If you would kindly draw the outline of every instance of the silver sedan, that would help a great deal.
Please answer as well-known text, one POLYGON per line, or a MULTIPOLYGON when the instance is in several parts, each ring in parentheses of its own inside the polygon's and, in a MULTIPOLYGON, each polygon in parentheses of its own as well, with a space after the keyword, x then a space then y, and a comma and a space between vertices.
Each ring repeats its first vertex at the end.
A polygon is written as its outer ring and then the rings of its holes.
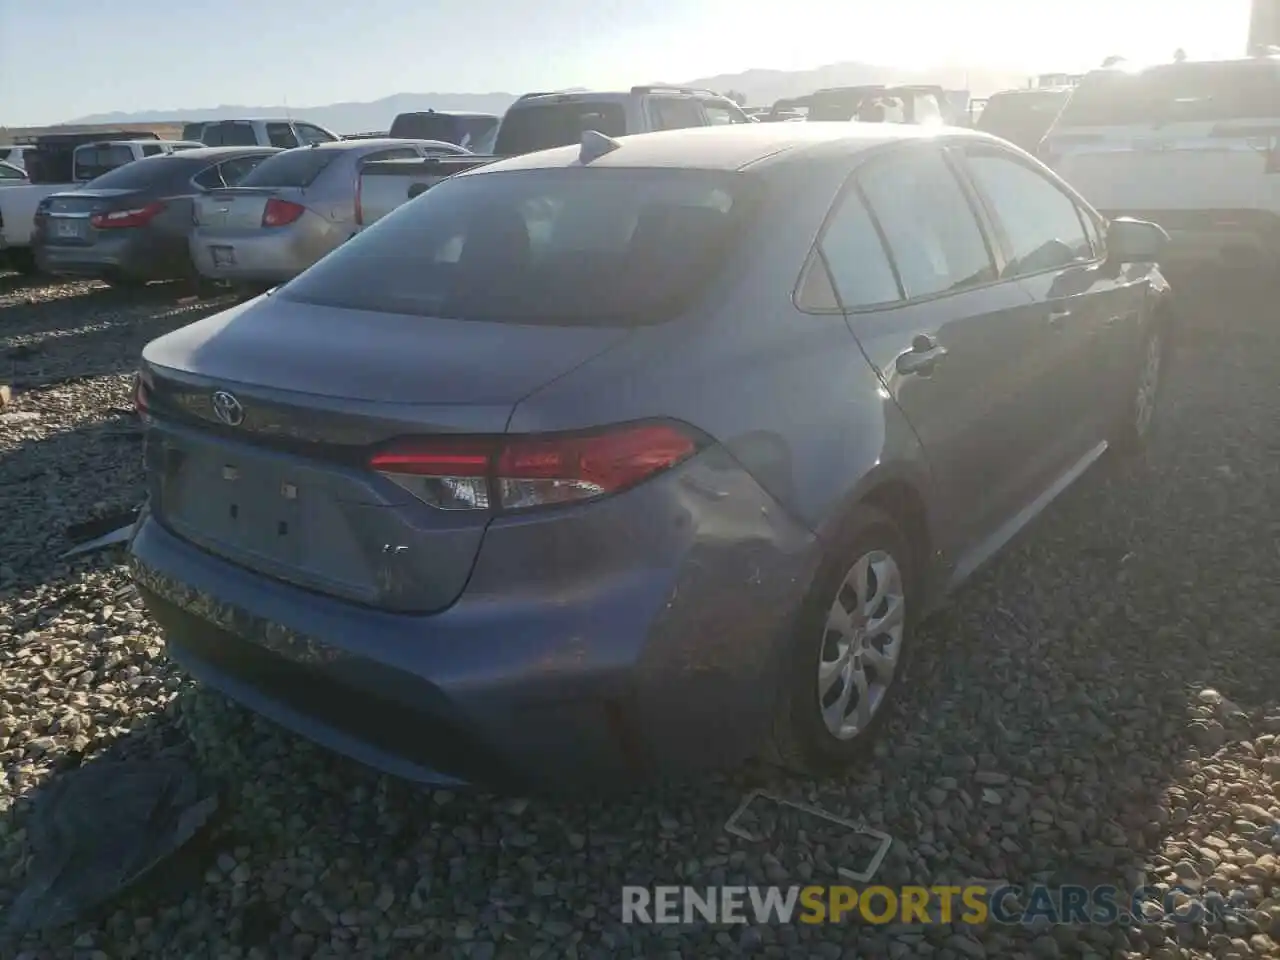
POLYGON ((194 212, 195 226, 190 237, 191 258, 199 272, 207 278, 238 283, 274 285, 291 279, 344 242, 355 232, 356 190, 361 166, 369 161, 470 153, 462 147, 438 141, 383 138, 323 143, 284 151, 259 166, 237 187, 214 191, 198 199, 194 212))

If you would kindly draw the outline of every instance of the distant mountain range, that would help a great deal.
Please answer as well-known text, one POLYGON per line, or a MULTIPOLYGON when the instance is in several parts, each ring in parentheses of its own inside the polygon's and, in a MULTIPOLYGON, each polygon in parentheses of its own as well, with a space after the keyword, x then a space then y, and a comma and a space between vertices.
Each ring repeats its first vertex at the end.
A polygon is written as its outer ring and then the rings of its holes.
MULTIPOLYGON (((161 122, 171 120, 196 120, 244 117, 290 117, 312 121, 340 133, 386 130, 397 113, 430 109, 501 114, 519 95, 505 92, 485 93, 399 93, 371 102, 348 102, 306 107, 223 105, 215 107, 100 113, 65 121, 76 124, 161 122)), ((849 62, 800 71, 788 71, 757 69, 696 79, 679 84, 727 93, 732 90, 744 94, 749 105, 768 105, 781 98, 800 96, 822 87, 876 83, 937 83, 949 89, 969 89, 974 96, 984 96, 999 89, 1024 85, 1028 75, 959 65, 916 71, 849 62)))

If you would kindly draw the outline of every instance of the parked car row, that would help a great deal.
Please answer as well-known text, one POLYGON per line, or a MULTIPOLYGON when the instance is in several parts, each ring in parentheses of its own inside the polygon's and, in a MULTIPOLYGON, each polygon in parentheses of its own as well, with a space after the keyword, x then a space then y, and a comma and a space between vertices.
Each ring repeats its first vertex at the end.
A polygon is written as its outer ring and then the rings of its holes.
POLYGON ((40 202, 32 245, 39 270, 56 275, 91 276, 117 284, 134 285, 160 280, 205 278, 270 286, 293 277, 352 235, 358 167, 367 160, 466 152, 450 143, 387 139, 375 140, 337 140, 289 150, 260 146, 199 148, 128 164, 78 189, 49 195, 40 202))
MULTIPOLYGON (((183 134, 206 143, 302 149, 301 153, 269 164, 248 183, 227 182, 195 203, 189 270, 211 280, 266 284, 285 281, 361 230, 446 177, 504 156, 515 156, 578 142, 585 130, 616 137, 690 127, 784 121, 860 121, 932 126, 965 121, 972 108, 967 94, 935 85, 871 85, 822 89, 749 114, 727 97, 705 90, 650 85, 623 91, 532 92, 519 98, 503 116, 425 111, 396 116, 387 137, 364 133, 343 138, 317 125, 290 120, 221 120, 189 124, 183 134)), ((1079 77, 1047 75, 1033 89, 1000 91, 983 102, 975 126, 1039 155, 1110 215, 1130 214, 1160 222, 1175 235, 1171 256, 1265 267, 1280 264, 1280 58, 1262 56, 1216 63, 1174 62, 1139 71, 1122 62, 1079 77)), ((0 206, 0 243, 14 251, 25 246, 79 246, 74 257, 65 250, 30 258, 31 267, 91 269, 94 228, 82 238, 35 235, 43 198, 82 184, 95 173, 146 154, 193 148, 193 142, 120 140, 74 144, 68 182, 5 192, 0 206)), ((23 183, 11 170, 8 182, 23 183)))

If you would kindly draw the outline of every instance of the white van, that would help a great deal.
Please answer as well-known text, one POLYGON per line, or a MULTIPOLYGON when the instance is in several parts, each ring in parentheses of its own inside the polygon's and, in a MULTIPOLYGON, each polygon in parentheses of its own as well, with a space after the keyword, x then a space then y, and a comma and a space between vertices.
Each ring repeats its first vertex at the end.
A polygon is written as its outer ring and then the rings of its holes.
POLYGON ((1107 217, 1127 215, 1158 222, 1171 234, 1169 261, 1202 261, 1267 269, 1280 268, 1280 58, 1268 56, 1237 60, 1168 63, 1139 70, 1109 69, 1092 72, 1081 80, 1040 145, 1039 156, 1107 217))

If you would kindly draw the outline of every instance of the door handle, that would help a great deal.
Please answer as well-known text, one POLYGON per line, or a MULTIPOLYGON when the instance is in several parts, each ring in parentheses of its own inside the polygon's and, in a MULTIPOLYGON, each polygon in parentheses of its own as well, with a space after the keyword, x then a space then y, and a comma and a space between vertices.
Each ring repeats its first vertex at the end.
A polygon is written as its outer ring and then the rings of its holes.
POLYGON ((912 348, 897 357, 895 365, 898 373, 905 375, 918 374, 922 376, 930 376, 939 361, 947 354, 947 350, 941 346, 932 338, 925 335, 919 335, 913 340, 912 348))

